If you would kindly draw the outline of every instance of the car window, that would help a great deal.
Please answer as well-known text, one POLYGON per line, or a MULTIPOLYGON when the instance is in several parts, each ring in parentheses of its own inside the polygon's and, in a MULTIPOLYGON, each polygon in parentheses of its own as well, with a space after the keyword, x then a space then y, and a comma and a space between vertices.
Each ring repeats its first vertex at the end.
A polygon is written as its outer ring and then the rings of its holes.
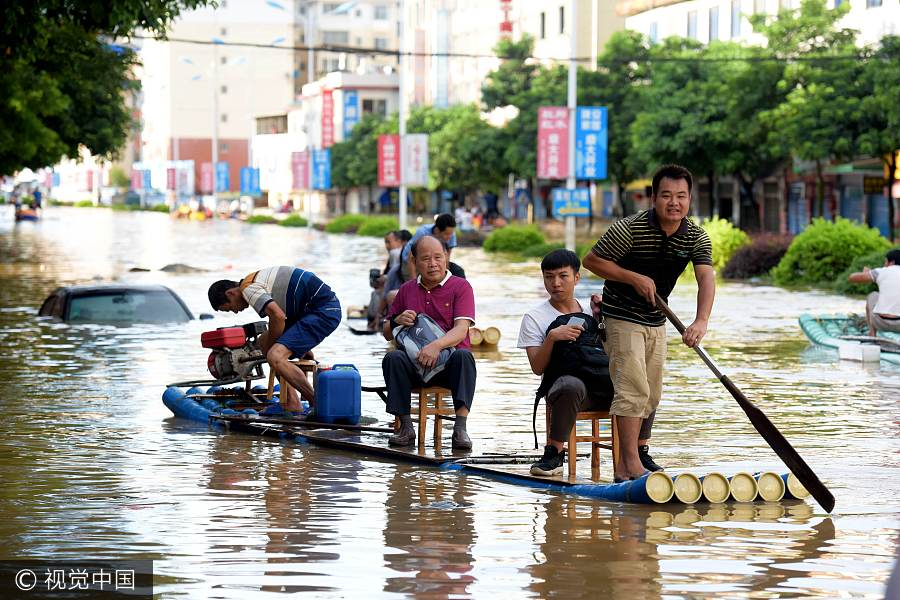
POLYGON ((39 316, 61 317, 62 299, 62 293, 57 292, 49 296, 44 302, 40 308, 39 312, 39 316))
POLYGON ((122 291, 113 293, 75 297, 70 299, 67 322, 72 323, 146 323, 185 322, 190 320, 190 316, 172 294, 164 290, 152 291, 122 291))

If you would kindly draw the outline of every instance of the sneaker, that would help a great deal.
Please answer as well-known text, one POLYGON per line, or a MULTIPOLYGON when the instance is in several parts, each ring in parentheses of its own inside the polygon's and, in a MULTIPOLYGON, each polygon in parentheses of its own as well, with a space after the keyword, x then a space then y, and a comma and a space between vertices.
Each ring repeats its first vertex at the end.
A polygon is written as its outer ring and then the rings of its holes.
POLYGON ((460 450, 470 450, 472 447, 472 441, 464 428, 460 427, 454 427, 454 428, 451 440, 451 445, 453 449, 460 450))
POLYGON ((652 472, 665 470, 654 461, 652 457, 649 453, 649 445, 640 445, 638 448, 639 457, 644 468, 652 472))
POLYGON ((545 448, 542 458, 531 466, 530 471, 532 475, 548 477, 560 474, 565 464, 565 449, 561 452, 557 450, 554 446, 548 444, 545 448))
POLYGON ((410 427, 401 427, 400 430, 389 438, 388 442, 390 446, 411 446, 415 444, 416 440, 416 432, 414 428, 410 427))

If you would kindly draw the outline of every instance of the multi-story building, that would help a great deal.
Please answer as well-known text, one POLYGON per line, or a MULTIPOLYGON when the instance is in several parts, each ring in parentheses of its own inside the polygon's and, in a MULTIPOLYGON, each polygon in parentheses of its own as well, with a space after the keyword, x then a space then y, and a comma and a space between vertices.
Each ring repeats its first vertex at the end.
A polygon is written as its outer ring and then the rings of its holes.
POLYGON ((238 190, 240 168, 252 163, 249 141, 255 131, 255 116, 284 113, 294 98, 294 52, 290 44, 294 36, 293 1, 250 3, 235 0, 220 0, 217 7, 185 12, 168 31, 168 40, 147 40, 139 52, 143 66, 142 84, 143 94, 140 169, 151 171, 153 187, 164 189, 173 167, 180 171, 192 160, 193 178, 176 173, 177 188, 193 179, 197 189, 178 189, 183 194, 212 192, 208 168, 212 158, 212 138, 218 137, 218 161, 228 163, 228 189, 238 190))

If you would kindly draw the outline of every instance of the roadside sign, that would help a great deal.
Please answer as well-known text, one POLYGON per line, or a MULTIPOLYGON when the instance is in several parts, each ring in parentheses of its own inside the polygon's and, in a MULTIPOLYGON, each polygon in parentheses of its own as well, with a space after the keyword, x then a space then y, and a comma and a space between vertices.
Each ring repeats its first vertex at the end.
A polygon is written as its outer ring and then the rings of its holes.
POLYGON ((537 177, 543 179, 565 179, 568 175, 569 164, 568 147, 568 135, 569 127, 568 108, 546 106, 538 108, 537 177))
POLYGON ((325 149, 323 150, 313 150, 312 157, 312 188, 319 190, 327 190, 331 188, 330 163, 330 150, 325 149))
POLYGON ((428 185, 428 134, 407 134, 402 141, 402 157, 401 178, 404 184, 415 187, 424 187, 428 185))
POLYGON ((608 120, 606 107, 576 107, 576 179, 607 179, 607 174, 608 120))
POLYGON ((554 216, 562 218, 565 217, 586 217, 590 216, 590 192, 589 188, 577 188, 573 189, 565 188, 554 188, 552 191, 553 211, 554 216))
POLYGON ((400 136, 397 134, 385 134, 378 137, 378 185, 384 187, 395 187, 401 185, 400 136))
POLYGON ((220 161, 216 163, 215 176, 215 180, 216 192, 227 192, 230 188, 230 181, 229 163, 225 161, 220 161))
POLYGON ((343 92, 343 140, 348 140, 353 128, 360 121, 359 100, 358 92, 354 90, 347 90, 343 92))
POLYGON ((309 169, 310 165, 309 158, 309 154, 306 150, 299 152, 292 152, 291 156, 292 176, 292 189, 296 190, 309 189, 309 169))
POLYGON ((257 196, 261 194, 260 185, 260 172, 258 168, 248 167, 242 167, 240 171, 240 191, 242 195, 257 196))

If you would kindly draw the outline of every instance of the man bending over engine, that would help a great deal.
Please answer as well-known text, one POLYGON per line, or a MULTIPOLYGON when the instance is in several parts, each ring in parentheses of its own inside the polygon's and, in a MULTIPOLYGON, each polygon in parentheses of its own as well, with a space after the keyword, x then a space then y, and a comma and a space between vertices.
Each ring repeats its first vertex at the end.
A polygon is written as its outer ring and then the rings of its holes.
MULTIPOLYGON (((269 364, 279 377, 283 377, 313 407, 315 398, 313 388, 300 368, 289 362, 291 358, 312 358, 312 350, 337 328, 341 320, 341 306, 333 291, 312 272, 289 266, 277 266, 250 273, 239 282, 228 280, 215 281, 208 290, 209 301, 214 310, 238 313, 251 305, 261 317, 269 316, 268 332, 260 337, 259 344, 269 364)), ((296 394, 286 394, 281 409, 292 412, 300 412, 301 406, 296 394)))

